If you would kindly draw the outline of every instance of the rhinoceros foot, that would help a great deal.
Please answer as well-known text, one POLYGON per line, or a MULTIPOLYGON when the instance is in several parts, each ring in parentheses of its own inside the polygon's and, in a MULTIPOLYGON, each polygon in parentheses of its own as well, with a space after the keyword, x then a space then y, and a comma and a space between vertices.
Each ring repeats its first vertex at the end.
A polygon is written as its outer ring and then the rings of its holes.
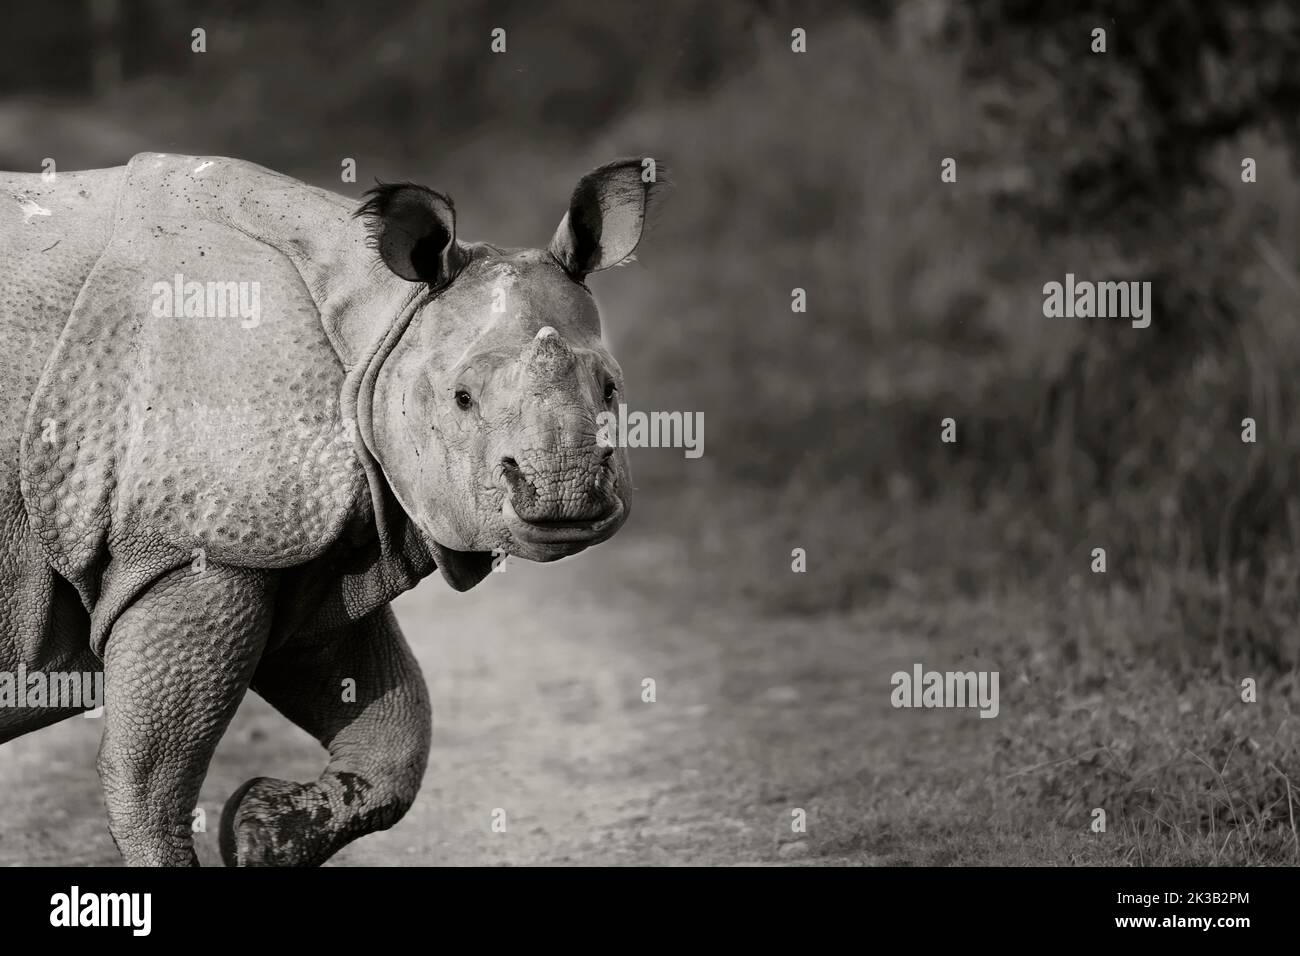
POLYGON ((333 813, 327 796, 316 782, 306 784, 259 776, 248 781, 227 800, 222 813, 219 835, 220 852, 225 866, 317 866, 330 856, 336 846, 330 837, 333 813))

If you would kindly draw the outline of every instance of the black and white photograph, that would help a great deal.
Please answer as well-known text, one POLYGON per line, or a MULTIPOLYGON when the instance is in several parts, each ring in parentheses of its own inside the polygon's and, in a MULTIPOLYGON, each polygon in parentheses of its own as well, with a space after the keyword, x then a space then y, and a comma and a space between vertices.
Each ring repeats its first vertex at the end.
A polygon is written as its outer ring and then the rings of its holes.
POLYGON ((919 906, 928 885, 974 894, 1006 930, 1035 915, 1149 940, 1165 927, 1235 945, 1265 924, 1272 876, 1300 862, 1300 7, 1290 0, 1027 2, 1020 0, 374 0, 13 0, 0 14, 0 862, 38 900, 10 924, 164 938, 170 893, 311 893, 362 868, 396 893, 474 872, 476 892, 561 893, 555 872, 601 871, 593 885, 632 901, 715 886, 783 888, 755 908, 856 885, 881 908, 919 906), (1017 904, 995 881, 1045 893, 1086 872, 1090 888, 1017 904), (224 869, 225 876, 150 876, 148 867, 224 869))

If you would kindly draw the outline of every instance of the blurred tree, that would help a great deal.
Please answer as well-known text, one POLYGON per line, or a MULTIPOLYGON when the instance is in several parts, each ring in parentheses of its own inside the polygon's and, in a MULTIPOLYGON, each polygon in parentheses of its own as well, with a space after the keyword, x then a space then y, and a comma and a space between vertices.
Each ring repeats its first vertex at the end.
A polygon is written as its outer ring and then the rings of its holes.
POLYGON ((1283 502, 1298 493, 1295 369, 1269 345, 1269 333, 1256 314, 1250 272, 1257 265, 1252 231, 1266 224, 1231 215, 1241 200, 1240 151, 1225 149, 1251 131, 1286 141, 1293 161, 1300 153, 1300 8, 1291 0, 1110 0, 1093 9, 1021 0, 986 0, 950 9, 968 51, 969 70, 988 123, 983 153, 1022 163, 1029 175, 1003 196, 1007 211, 1035 225, 1045 241, 1095 250, 1080 267, 1099 271, 1093 278, 1151 280, 1154 294, 1152 327, 1136 331, 1124 322, 1080 322, 1073 354, 1050 385, 1048 423, 1059 453, 1042 459, 1054 473, 1057 506, 1102 522, 1132 550, 1151 546, 1161 512, 1191 531, 1199 561, 1218 573, 1225 587, 1234 561, 1262 559, 1269 539, 1288 538, 1280 520, 1268 531, 1283 502), (1267 420, 1270 443, 1244 447, 1238 433, 1244 414, 1267 420), (1094 52, 1094 30, 1104 30, 1105 52, 1094 52))
POLYGON ((0 33, 0 95, 89 93, 92 85, 91 58, 84 53, 92 47, 93 27, 84 0, 66 5, 59 14, 52 16, 48 8, 38 4, 8 4, 4 11, 4 25, 0 33))

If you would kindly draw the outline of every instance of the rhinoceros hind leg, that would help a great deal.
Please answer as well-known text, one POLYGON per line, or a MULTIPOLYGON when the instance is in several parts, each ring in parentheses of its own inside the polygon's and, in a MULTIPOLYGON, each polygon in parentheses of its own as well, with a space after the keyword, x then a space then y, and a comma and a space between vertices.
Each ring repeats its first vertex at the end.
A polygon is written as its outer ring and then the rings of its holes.
POLYGON ((105 724, 98 762, 113 839, 128 865, 197 865, 191 833, 192 815, 212 753, 243 696, 264 647, 272 616, 272 577, 265 572, 237 570, 210 565, 199 574, 186 569, 164 576, 115 621, 105 652, 105 724))
POLYGON ((329 749, 330 759, 320 778, 307 784, 262 777, 250 780, 226 802, 220 826, 220 851, 227 865, 318 866, 353 839, 393 826, 412 804, 423 778, 431 737, 431 711, 423 677, 390 609, 386 606, 361 621, 330 633, 325 644, 291 648, 266 656, 253 679, 253 689, 329 749))

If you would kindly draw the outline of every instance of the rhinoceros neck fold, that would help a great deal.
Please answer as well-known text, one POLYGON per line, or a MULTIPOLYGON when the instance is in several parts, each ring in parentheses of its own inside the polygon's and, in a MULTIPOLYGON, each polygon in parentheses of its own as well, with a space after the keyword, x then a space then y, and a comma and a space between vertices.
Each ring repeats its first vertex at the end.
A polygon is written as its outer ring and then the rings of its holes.
POLYGON ((378 454, 374 423, 374 397, 377 377, 384 364, 407 332, 422 303, 422 295, 412 293, 385 334, 375 342, 349 373, 344 386, 344 408, 353 407, 361 442, 357 452, 368 479, 383 560, 387 563, 399 562, 404 549, 414 547, 416 541, 427 551, 447 582, 456 590, 465 591, 480 583, 492 568, 492 554, 484 552, 465 552, 446 547, 423 534, 414 518, 405 511, 385 473, 378 454))
POLYGON ((356 452, 367 475, 382 555, 392 556, 403 536, 401 526, 410 520, 395 499, 376 453, 373 417, 373 398, 376 379, 380 369, 409 326, 418 308, 418 297, 412 296, 382 337, 378 338, 350 370, 344 382, 343 403, 345 414, 351 414, 356 422, 360 440, 356 452))

